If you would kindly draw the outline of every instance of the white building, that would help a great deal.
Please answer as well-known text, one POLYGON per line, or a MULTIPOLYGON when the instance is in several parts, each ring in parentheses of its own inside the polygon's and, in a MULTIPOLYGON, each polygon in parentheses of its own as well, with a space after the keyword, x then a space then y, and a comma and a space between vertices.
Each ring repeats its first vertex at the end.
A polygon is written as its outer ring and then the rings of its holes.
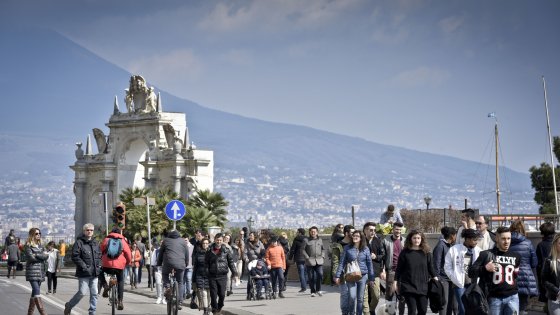
POLYGON ((153 87, 148 88, 145 79, 138 75, 133 75, 130 80, 130 84, 125 96, 126 112, 121 112, 115 96, 114 112, 106 126, 110 129, 107 137, 102 130, 95 128, 93 132, 97 147, 97 153, 93 153, 90 138, 88 134, 85 152, 81 149, 82 144, 77 142, 76 161, 70 168, 75 171, 74 190, 76 199, 75 208, 75 224, 77 233, 81 232, 83 224, 90 222, 97 226, 105 226, 105 214, 102 193, 107 191, 109 211, 118 201, 118 196, 124 189, 133 187, 154 189, 171 188, 185 199, 196 188, 213 190, 213 151, 196 149, 194 145, 190 144, 185 113, 163 112, 160 96, 155 94, 153 87))

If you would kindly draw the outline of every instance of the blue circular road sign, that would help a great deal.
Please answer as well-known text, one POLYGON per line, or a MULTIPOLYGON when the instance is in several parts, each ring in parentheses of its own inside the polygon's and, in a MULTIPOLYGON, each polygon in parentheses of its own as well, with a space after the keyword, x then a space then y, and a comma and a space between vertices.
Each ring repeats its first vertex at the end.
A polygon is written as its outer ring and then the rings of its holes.
POLYGON ((177 200, 172 200, 166 205, 165 210, 165 212, 168 218, 175 221, 180 220, 183 218, 186 213, 186 209, 184 204, 181 201, 177 200))

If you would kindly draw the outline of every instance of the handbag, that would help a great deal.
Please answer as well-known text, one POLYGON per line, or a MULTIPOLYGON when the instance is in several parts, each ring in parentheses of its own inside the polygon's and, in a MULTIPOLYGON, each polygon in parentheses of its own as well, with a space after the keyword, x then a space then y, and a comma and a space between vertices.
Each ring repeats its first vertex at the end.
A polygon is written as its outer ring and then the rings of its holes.
POLYGON ((190 307, 192 309, 198 309, 198 304, 196 302, 196 294, 194 291, 191 298, 190 307))
POLYGON ((346 282, 357 282, 362 279, 362 274, 359 266, 357 260, 354 260, 346 265, 345 275, 344 278, 346 282))
POLYGON ((24 267, 23 269, 23 263, 19 262, 18 262, 16 266, 16 271, 23 271, 24 267))

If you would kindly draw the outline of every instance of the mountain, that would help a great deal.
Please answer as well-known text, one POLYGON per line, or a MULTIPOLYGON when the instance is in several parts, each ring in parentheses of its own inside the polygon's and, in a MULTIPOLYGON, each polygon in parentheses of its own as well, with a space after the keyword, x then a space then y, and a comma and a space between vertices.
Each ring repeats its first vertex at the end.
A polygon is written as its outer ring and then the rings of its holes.
MULTIPOLYGON (((74 162, 74 142, 85 142, 86 135, 94 128, 107 129, 104 125, 112 113, 114 96, 118 96, 120 104, 128 84, 130 73, 106 61, 55 32, 43 29, 16 28, 2 28, 0 38, 4 44, 0 54, 0 83, 2 87, 3 113, 0 117, 0 171, 26 170, 33 171, 56 168, 72 177, 71 171, 66 167, 74 162)), ((198 147, 214 150, 217 182, 223 181, 225 176, 243 177, 260 167, 293 177, 303 174, 316 177, 347 174, 373 183, 400 183, 416 189, 411 199, 427 192, 434 196, 452 193, 448 191, 428 191, 440 187, 454 187, 457 191, 453 192, 459 200, 469 194, 462 192, 472 186, 479 186, 479 172, 489 166, 455 158, 405 149, 300 126, 268 122, 210 109, 166 93, 163 88, 155 87, 161 92, 164 111, 186 112, 190 138, 198 147)), ((531 188, 528 175, 503 168, 501 173, 506 174, 511 192, 523 192, 526 203, 531 188)))

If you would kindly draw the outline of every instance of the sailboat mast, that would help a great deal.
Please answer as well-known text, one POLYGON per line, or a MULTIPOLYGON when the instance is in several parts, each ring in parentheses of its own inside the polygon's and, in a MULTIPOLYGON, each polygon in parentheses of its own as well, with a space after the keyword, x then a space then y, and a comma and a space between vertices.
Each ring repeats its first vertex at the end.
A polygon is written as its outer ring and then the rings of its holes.
POLYGON ((551 164, 553 183, 554 195, 555 203, 556 215, 559 215, 558 194, 557 191, 555 171, 555 167, 553 149, 552 139, 550 127, 549 114, 547 99, 547 95, 545 79, 543 75, 542 77, 544 93, 545 107, 546 112, 547 126, 549 144, 550 152, 551 164))
POLYGON ((498 151, 499 146, 498 141, 498 122, 496 117, 495 122, 495 165, 496 185, 496 189, 497 209, 497 214, 499 215, 501 211, 500 194, 499 170, 499 166, 498 151))

